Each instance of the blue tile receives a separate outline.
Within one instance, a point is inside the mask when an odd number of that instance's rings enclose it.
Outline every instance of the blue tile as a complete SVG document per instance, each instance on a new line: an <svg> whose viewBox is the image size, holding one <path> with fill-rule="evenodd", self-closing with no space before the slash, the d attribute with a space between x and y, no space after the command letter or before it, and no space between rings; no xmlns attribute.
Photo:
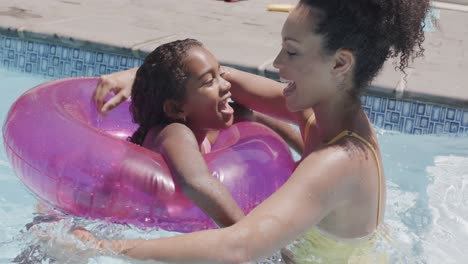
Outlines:
<svg viewBox="0 0 468 264"><path fill-rule="evenodd" d="M56 51L56 45L50 45L50 47L49 51L51 55L55 55Z"/></svg>
<svg viewBox="0 0 468 264"><path fill-rule="evenodd" d="M404 102L403 104L403 108L402 115L408 117L410 117L415 116L411 114L411 103L407 102Z"/></svg>
<svg viewBox="0 0 468 264"><path fill-rule="evenodd" d="M459 109L456 110L456 115L455 120L460 122L461 121L462 113L463 115L463 110Z"/></svg>
<svg viewBox="0 0 468 264"><path fill-rule="evenodd" d="M109 57L109 65L112 67L116 67L117 65L117 57L112 55Z"/></svg>
<svg viewBox="0 0 468 264"><path fill-rule="evenodd" d="M18 66L20 67L24 67L25 65L25 60L26 62L24 55L20 55L19 57L18 55Z"/></svg>
<svg viewBox="0 0 468 264"><path fill-rule="evenodd" d="M431 120L434 121L439 121L440 118L440 114L441 110L439 106L434 106L432 110L431 116Z"/></svg>
<svg viewBox="0 0 468 264"><path fill-rule="evenodd" d="M416 113L419 115L424 115L426 106L426 104L418 103L417 105L417 109Z"/></svg>
<svg viewBox="0 0 468 264"><path fill-rule="evenodd" d="M430 134L434 133L434 129L435 125L434 122L430 122L429 124L428 133L432 133Z"/></svg>
<svg viewBox="0 0 468 264"><path fill-rule="evenodd" d="M463 126L467 127L468 125L468 110L466 110L463 112L462 125Z"/></svg>
<svg viewBox="0 0 468 264"><path fill-rule="evenodd" d="M446 112L447 112L447 108L443 107L441 107L440 117L439 121L441 122L445 122Z"/></svg>
<svg viewBox="0 0 468 264"><path fill-rule="evenodd" d="M450 133L456 133L458 132L459 124L454 122L453 122L451 123L450 124Z"/></svg>
<svg viewBox="0 0 468 264"><path fill-rule="evenodd" d="M429 120L429 118L425 117L421 117L421 121L420 126L423 128L428 128Z"/></svg>
<svg viewBox="0 0 468 264"><path fill-rule="evenodd" d="M27 51L33 51L34 49L34 43L30 41L28 41L27 47Z"/></svg>
<svg viewBox="0 0 468 264"><path fill-rule="evenodd" d="M107 67L103 64L102 63L99 67L99 74L102 75L106 73L106 71Z"/></svg>
<svg viewBox="0 0 468 264"><path fill-rule="evenodd" d="M53 77L56 75L54 74L55 72L53 67L49 67L48 70L47 74L49 75L47 76Z"/></svg>
<svg viewBox="0 0 468 264"><path fill-rule="evenodd" d="M78 49L73 49L72 55L73 59L78 59L79 57L80 52L79 51Z"/></svg>
<svg viewBox="0 0 468 264"><path fill-rule="evenodd" d="M382 98L374 98L374 101L372 107L372 111L380 111L381 107L382 100L380 99Z"/></svg>
<svg viewBox="0 0 468 264"><path fill-rule="evenodd" d="M440 123L436 123L434 129L434 133L439 134L443 133L444 126L442 126L444 125Z"/></svg>
<svg viewBox="0 0 468 264"><path fill-rule="evenodd" d="M68 60L70 56L70 50L68 49L63 49L61 53L61 59L64 60Z"/></svg>
<svg viewBox="0 0 468 264"><path fill-rule="evenodd" d="M36 63L37 61L37 54L31 53L29 55L29 62Z"/></svg>
<svg viewBox="0 0 468 264"><path fill-rule="evenodd" d="M40 61L40 70L44 72L47 70L48 62L48 60L44 58L41 58Z"/></svg>
<svg viewBox="0 0 468 264"><path fill-rule="evenodd" d="M392 110L396 110L396 101L394 99L390 99L388 100L387 109Z"/></svg>
<svg viewBox="0 0 468 264"><path fill-rule="evenodd" d="M86 63L90 63L88 64L94 63L94 54L88 51L87 50L84 54L84 62Z"/></svg>
<svg viewBox="0 0 468 264"><path fill-rule="evenodd" d="M412 134L423 134L423 131L422 130L418 128L414 128L412 132Z"/></svg>
<svg viewBox="0 0 468 264"><path fill-rule="evenodd" d="M393 130L393 126L390 124L385 124L384 127L384 129L389 130Z"/></svg>
<svg viewBox="0 0 468 264"><path fill-rule="evenodd" d="M376 114L375 126L376 124L378 127L382 127L384 122L384 114L378 113L380 114Z"/></svg>
<svg viewBox="0 0 468 264"><path fill-rule="evenodd" d="M83 67L83 62L81 61L76 61L75 64L75 70L81 71Z"/></svg>
<svg viewBox="0 0 468 264"><path fill-rule="evenodd" d="M444 132L446 132L446 133L450 132L451 123L449 122L445 122L444 125Z"/></svg>
<svg viewBox="0 0 468 264"><path fill-rule="evenodd" d="M60 62L59 57L55 56L54 56L52 60L52 65L57 66L59 65L59 60Z"/></svg>
<svg viewBox="0 0 468 264"><path fill-rule="evenodd" d="M391 118L392 112L390 111L386 111L385 114L385 122L391 122Z"/></svg>
<svg viewBox="0 0 468 264"><path fill-rule="evenodd" d="M387 109L388 99L386 98L382 98L381 108L380 109L380 113L385 113L386 109Z"/></svg>
<svg viewBox="0 0 468 264"><path fill-rule="evenodd" d="M46 57L48 54L48 50L46 45L43 44L39 45L38 52L39 50L38 55L42 57Z"/></svg>
<svg viewBox="0 0 468 264"><path fill-rule="evenodd" d="M66 62L63 65L63 74L67 76L70 75L72 67L71 64L72 63Z"/></svg>
<svg viewBox="0 0 468 264"><path fill-rule="evenodd" d="M414 120L409 118L405 120L404 127L404 132L406 133L410 133L412 132L414 127L413 126Z"/></svg>
<svg viewBox="0 0 468 264"><path fill-rule="evenodd" d="M391 122L394 123L398 123L400 118L400 114L395 112L396 113L392 113L391 116Z"/></svg>
<svg viewBox="0 0 468 264"><path fill-rule="evenodd" d="M102 53L98 53L96 57L96 61L100 63L104 62L103 61L103 54Z"/></svg>

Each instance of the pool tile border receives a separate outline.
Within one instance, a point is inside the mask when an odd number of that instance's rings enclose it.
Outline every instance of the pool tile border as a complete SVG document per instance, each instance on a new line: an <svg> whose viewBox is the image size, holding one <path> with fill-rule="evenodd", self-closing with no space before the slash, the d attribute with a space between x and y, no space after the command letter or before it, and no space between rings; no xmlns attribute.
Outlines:
<svg viewBox="0 0 468 264"><path fill-rule="evenodd" d="M142 59L110 52L97 51L90 49L71 47L61 44L54 44L32 40L21 39L17 37L0 34L0 67L10 70L52 78L59 78L81 76L97 76L138 66L142 63ZM426 102L413 101L369 95L363 95L361 99L365 112L375 126L388 130L411 134L463 134L468 135L468 109L447 106Z"/></svg>

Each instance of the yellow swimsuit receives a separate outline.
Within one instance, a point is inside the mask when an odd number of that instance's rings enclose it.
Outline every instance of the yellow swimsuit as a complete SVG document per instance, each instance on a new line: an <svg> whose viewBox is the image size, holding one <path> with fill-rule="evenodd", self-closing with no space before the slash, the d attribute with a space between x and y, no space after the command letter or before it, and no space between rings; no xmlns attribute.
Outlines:
<svg viewBox="0 0 468 264"><path fill-rule="evenodd" d="M291 262L296 263L374 263L378 262L382 264L382 259L378 260L373 257L370 251L374 248L375 240L375 233L368 238L356 239L349 241L336 239L322 232L316 228L312 228L307 232L298 240L292 244L289 248L293 256ZM356 138L369 147L373 154L376 160L378 169L379 195L377 214L377 227L380 223L380 211L382 195L381 185L382 177L380 162L375 148L364 138L353 132L345 130L327 143L329 145L334 143L346 136L350 136ZM304 131L304 141L306 142L310 127L315 120L314 114L307 121Z"/></svg>

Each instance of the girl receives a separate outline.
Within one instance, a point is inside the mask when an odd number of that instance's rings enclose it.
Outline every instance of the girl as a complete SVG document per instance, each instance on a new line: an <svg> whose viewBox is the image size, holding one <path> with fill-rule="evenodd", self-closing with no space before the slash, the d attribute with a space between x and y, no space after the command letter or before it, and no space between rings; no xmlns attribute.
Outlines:
<svg viewBox="0 0 468 264"><path fill-rule="evenodd" d="M158 47L146 57L143 64L138 68L131 93L131 104L130 108L134 122L138 124L140 128L131 136L130 141L162 154L184 194L191 199L220 226L229 226L243 218L243 213L225 187L215 178L210 173L201 154L210 152L211 145L216 139L218 130L229 127L233 123L234 117L234 110L229 103L231 97L230 88L230 83L223 78L224 74L214 56L197 41L192 39L186 39L165 44ZM289 126L275 122L277 128L283 127L292 133L293 129ZM253 119L253 116L247 116L243 118ZM243 109L238 104L237 109Z"/></svg>

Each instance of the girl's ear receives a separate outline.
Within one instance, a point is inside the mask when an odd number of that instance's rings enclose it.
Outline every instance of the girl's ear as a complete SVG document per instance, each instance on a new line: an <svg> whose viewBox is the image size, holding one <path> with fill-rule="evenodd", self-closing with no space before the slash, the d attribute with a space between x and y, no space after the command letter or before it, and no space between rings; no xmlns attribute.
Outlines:
<svg viewBox="0 0 468 264"><path fill-rule="evenodd" d="M163 105L163 109L166 115L170 118L174 120L185 120L186 118L186 114L183 108L183 104L179 102L172 99L169 99L164 101Z"/></svg>

